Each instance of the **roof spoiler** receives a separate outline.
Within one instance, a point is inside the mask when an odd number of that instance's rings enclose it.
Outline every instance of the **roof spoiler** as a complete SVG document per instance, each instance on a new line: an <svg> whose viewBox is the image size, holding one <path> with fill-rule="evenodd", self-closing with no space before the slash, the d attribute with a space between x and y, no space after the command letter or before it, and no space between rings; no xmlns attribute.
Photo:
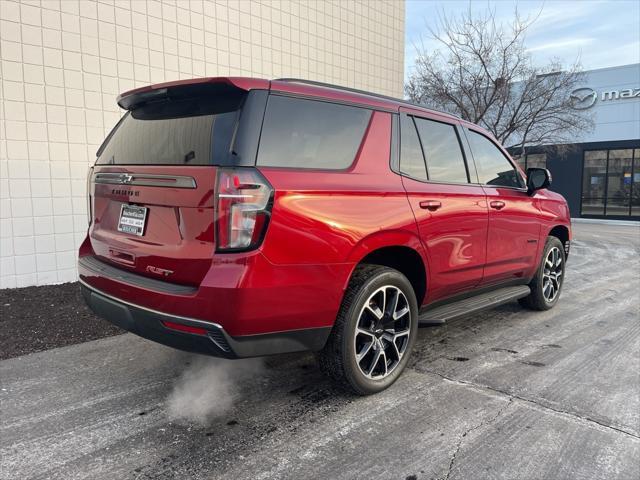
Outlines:
<svg viewBox="0 0 640 480"><path fill-rule="evenodd" d="M118 105L125 110L132 110L146 103L173 98L183 98L211 94L220 94L226 91L236 91L241 90L248 91L252 89L269 89L270 84L268 80L234 77L208 77L204 78L169 82L142 87L120 94L117 98Z"/></svg>

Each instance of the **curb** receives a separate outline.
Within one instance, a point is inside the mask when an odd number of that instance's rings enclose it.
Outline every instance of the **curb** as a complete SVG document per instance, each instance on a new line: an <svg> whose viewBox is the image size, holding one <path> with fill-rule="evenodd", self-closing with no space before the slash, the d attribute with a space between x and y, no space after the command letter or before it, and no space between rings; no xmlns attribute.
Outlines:
<svg viewBox="0 0 640 480"><path fill-rule="evenodd" d="M640 226L640 221L624 220L614 220L600 219L578 218L571 218L572 225L574 223L599 224L604 225L627 226L633 226L637 227Z"/></svg>

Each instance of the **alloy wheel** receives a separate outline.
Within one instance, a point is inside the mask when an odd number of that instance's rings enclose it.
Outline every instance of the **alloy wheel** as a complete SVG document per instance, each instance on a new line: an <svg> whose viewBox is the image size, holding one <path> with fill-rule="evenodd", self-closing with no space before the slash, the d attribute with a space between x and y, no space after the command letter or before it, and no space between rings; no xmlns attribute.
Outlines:
<svg viewBox="0 0 640 480"><path fill-rule="evenodd" d="M399 364L408 347L411 328L411 312L407 298L399 288L391 285L387 285L379 288L368 298L361 310L356 327L354 342L356 362L361 372L365 377L378 380L386 377L392 373Z"/></svg>
<svg viewBox="0 0 640 480"><path fill-rule="evenodd" d="M563 263L562 255L558 247L552 247L549 251L545 260L542 281L542 292L546 301L550 303L554 301L559 293L562 282L564 266Z"/></svg>

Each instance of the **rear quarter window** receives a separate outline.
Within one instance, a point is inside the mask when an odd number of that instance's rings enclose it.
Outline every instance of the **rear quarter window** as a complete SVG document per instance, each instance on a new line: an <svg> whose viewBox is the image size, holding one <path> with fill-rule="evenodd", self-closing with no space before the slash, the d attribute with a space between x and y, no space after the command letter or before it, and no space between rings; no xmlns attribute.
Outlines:
<svg viewBox="0 0 640 480"><path fill-rule="evenodd" d="M400 168L401 172L413 178L423 181L428 180L423 153L414 122L413 117L402 114L401 133L401 141Z"/></svg>
<svg viewBox="0 0 640 480"><path fill-rule="evenodd" d="M363 108L320 101L295 98L271 94L267 104L258 153L257 164L263 166L321 169L346 169L353 163L371 116L371 110Z"/></svg>

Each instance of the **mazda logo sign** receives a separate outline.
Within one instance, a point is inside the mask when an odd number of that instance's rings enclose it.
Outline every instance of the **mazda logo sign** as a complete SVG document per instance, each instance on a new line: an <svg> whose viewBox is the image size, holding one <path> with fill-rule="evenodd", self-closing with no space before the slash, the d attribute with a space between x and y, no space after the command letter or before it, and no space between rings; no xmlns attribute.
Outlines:
<svg viewBox="0 0 640 480"><path fill-rule="evenodd" d="M583 87L572 91L570 95L570 100L571 106L575 109L580 110L584 110L592 107L596 103L598 95L597 95L596 91L591 88L587 87Z"/></svg>

